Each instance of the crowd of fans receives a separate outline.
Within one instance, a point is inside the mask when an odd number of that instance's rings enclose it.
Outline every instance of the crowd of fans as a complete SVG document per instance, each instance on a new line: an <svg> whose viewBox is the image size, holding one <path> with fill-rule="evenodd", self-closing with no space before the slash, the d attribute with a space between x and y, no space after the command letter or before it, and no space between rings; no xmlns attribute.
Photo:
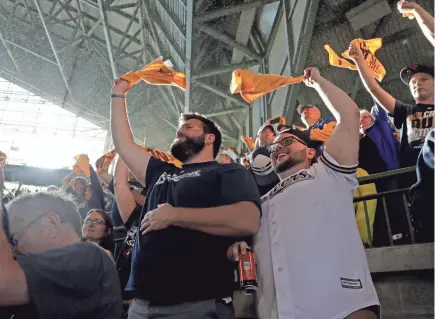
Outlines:
<svg viewBox="0 0 435 319"><path fill-rule="evenodd" d="M352 43L348 54L356 65L363 84L374 100L371 111L361 110L345 92L323 77L316 68L310 67L304 71L304 83L317 92L332 115L324 117L315 105L299 105L297 109L305 128L287 124L282 116L268 120L259 128L256 138L242 137L249 152L239 156L232 148L222 150L220 130L213 121L198 114L182 114L170 154L181 163L181 167L155 157L134 142L126 111L126 96L132 84L117 78L112 89L111 131L117 155L113 177L107 166L75 165L73 172L64 178L61 187L51 186L45 191L29 193L19 190L3 194L0 223L0 319L63 318L234 318L233 292L238 289L234 278L235 262L251 246L256 256L259 288L256 294L256 315L260 318L377 318L380 314L380 305L369 271L363 245L371 247L412 243L410 233L414 231L418 242L433 242L434 205L434 70L432 66L415 65L402 69L400 76L415 100L415 104L406 104L395 99L376 82L360 48ZM429 41L434 44L434 19L417 4L399 1L399 12L413 14ZM401 188L408 188L413 225L410 229L401 193L389 194L384 201L367 200L363 211L352 198ZM369 185L358 185L357 177L403 168L416 165L416 173L392 179L380 179ZM115 233L118 226L125 227L126 236L119 248L115 250ZM2 152L0 170L1 186L6 157Z"/></svg>

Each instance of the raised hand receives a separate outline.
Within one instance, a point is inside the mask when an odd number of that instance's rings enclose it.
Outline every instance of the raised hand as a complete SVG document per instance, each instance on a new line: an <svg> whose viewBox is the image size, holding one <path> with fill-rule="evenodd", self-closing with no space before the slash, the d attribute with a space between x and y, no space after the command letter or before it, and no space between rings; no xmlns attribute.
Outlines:
<svg viewBox="0 0 435 319"><path fill-rule="evenodd" d="M112 93L116 94L125 95L131 88L131 84L127 81L124 80L120 78L113 80L114 87L113 85L112 89Z"/></svg>
<svg viewBox="0 0 435 319"><path fill-rule="evenodd" d="M363 60L364 58L362 51L358 42L356 41L352 41L349 47L349 57L355 62Z"/></svg>
<svg viewBox="0 0 435 319"><path fill-rule="evenodd" d="M304 84L310 87L315 87L318 82L322 79L322 75L321 77L320 72L317 68L313 67L309 67L304 70Z"/></svg>

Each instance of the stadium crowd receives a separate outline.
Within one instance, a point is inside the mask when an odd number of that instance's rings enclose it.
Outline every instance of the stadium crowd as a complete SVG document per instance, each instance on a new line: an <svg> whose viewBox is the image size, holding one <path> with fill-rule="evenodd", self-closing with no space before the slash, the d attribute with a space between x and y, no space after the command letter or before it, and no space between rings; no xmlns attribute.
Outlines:
<svg viewBox="0 0 435 319"><path fill-rule="evenodd" d="M111 98L111 132L115 149L104 156L93 167L84 153L78 157L72 173L65 177L61 187L51 186L45 191L5 194L2 199L0 225L0 319L107 318L235 318L233 293L239 289L234 277L236 263L249 247L253 249L257 263L258 289L256 293L254 317L267 319L284 318L337 318L364 319L379 318L381 308L368 267L364 247L411 244L411 232L415 232L417 242L433 242L434 206L434 66L414 65L402 69L400 76L414 98L415 104L404 104L384 90L374 77L358 44L351 43L348 56L356 65L363 84L373 98L372 111L362 110L345 92L323 77L315 66L304 69L303 82L320 96L332 115L324 117L315 105L299 105L297 109L305 128L287 124L282 116L267 120L260 128L255 139L243 137L248 153L242 154L221 145L221 131L212 120L198 114L181 114L178 129L169 154L160 157L134 142L128 119L126 101L133 84L121 78L114 80ZM408 187L413 229L408 224L406 209L392 193L385 201L367 200L368 210L353 202L354 197ZM434 18L418 4L401 0L398 4L399 12L412 14L430 42L434 44ZM416 165L416 173L390 180L380 180L368 185L359 185L356 178ZM121 226L127 235L117 247L115 234ZM3 155L0 174L3 195L3 169L7 159ZM115 166L113 176L108 172L111 164ZM389 213L389 226L385 220L386 208Z"/></svg>

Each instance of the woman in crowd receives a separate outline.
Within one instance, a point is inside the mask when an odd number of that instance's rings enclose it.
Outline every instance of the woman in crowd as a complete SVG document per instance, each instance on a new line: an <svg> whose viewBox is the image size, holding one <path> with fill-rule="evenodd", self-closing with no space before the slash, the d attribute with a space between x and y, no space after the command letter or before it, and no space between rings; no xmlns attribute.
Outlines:
<svg viewBox="0 0 435 319"><path fill-rule="evenodd" d="M83 241L92 242L96 244L105 249L108 254L113 258L114 248L114 238L113 225L112 221L110 217L107 213L102 210L94 209L89 211L87 215L84 220L82 228L82 237Z"/></svg>
<svg viewBox="0 0 435 319"><path fill-rule="evenodd" d="M400 168L399 155L399 148L400 144L395 134L395 130L390 125L386 111L374 100L374 105L371 112L364 110L360 111L360 133L359 166L370 174L382 173L383 172ZM376 215L373 226L373 247L389 245L392 239L395 245L409 243L409 231L405 213L400 195L394 194L385 197L387 205L388 215L393 238L389 238L387 228L385 212L382 200L377 201ZM375 182L377 192L381 192L397 188L395 180L379 180Z"/></svg>

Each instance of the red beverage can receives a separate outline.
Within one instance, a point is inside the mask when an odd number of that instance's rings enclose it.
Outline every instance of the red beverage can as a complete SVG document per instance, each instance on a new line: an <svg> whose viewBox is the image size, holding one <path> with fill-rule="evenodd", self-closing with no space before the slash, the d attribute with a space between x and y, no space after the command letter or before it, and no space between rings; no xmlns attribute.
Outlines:
<svg viewBox="0 0 435 319"><path fill-rule="evenodd" d="M239 264L238 264L240 288L246 294L251 294L255 292L258 288L256 269L255 258L253 253L251 249L248 247L245 255L240 255Z"/></svg>

